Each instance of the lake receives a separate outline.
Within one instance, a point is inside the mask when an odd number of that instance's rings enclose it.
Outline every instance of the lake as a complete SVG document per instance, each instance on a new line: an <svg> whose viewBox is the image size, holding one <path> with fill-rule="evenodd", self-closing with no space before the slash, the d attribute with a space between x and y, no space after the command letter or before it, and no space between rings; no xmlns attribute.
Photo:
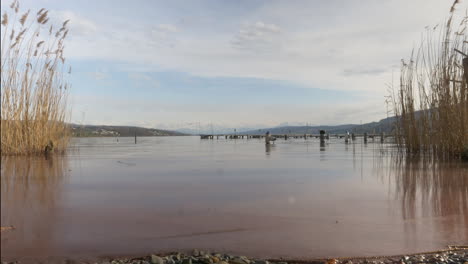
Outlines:
<svg viewBox="0 0 468 264"><path fill-rule="evenodd" d="M323 257L389 255L433 250L468 243L468 163L452 162L434 162L422 159L402 159L391 144L357 142L345 144L343 139L332 138L323 145L316 139L279 139L268 148L261 139L226 139L202 140L197 137L143 137L134 145L134 138L74 138L67 155L48 157L2 157L1 170L1 226L13 225L16 230L2 232L1 254L4 259L88 258L104 256L128 256L177 250L203 249L257 257L313 258Z"/></svg>

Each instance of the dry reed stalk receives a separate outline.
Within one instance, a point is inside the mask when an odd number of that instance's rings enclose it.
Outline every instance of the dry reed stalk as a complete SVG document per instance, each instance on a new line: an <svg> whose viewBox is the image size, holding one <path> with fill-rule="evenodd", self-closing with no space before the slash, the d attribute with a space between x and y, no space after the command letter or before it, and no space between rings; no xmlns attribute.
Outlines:
<svg viewBox="0 0 468 264"><path fill-rule="evenodd" d="M444 26L439 29L437 26L428 30L419 47L412 54L408 63L402 60L399 88L390 95L394 110L394 114L397 118L395 133L397 145L408 153L429 152L440 158L459 157L464 149L468 147L468 96L467 79L464 74L468 74L468 66L464 70L463 63L464 54L468 54L466 32L468 18L463 18L458 26L454 25L454 12L457 1L455 1L450 10L450 15ZM456 32L452 31L454 27L458 27Z"/></svg>
<svg viewBox="0 0 468 264"><path fill-rule="evenodd" d="M20 14L18 1L14 0L9 11L5 11L2 16L1 53L1 155L34 154L54 151L62 151L66 149L70 134L66 121L68 121L67 98L68 85L64 80L64 41L68 32L66 20L55 32L52 25L47 29L48 15L48 10L41 9L34 18L30 11Z"/></svg>

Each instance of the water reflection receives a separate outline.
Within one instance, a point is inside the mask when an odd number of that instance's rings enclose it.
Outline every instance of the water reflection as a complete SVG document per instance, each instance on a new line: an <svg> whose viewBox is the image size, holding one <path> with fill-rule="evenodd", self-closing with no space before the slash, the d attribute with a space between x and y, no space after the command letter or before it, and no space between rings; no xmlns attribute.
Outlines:
<svg viewBox="0 0 468 264"><path fill-rule="evenodd" d="M2 157L1 162L1 225L6 226L13 225L16 229L10 233L2 234L2 243L7 242L11 245L21 243L21 247L39 246L44 250L52 240L57 203L61 192L63 179L68 167L66 157L58 156L51 156L49 157Z"/></svg>
<svg viewBox="0 0 468 264"><path fill-rule="evenodd" d="M265 152L268 157L271 153L273 149L274 152L275 146L274 144L273 144L265 144Z"/></svg>
<svg viewBox="0 0 468 264"><path fill-rule="evenodd" d="M393 166L389 167L393 170L393 175L395 182L395 194L401 201L402 214L404 219L411 219L420 216L441 216L464 215L468 216L468 165L458 162L436 162L432 160L417 158L407 158L405 159L393 159Z"/></svg>
<svg viewBox="0 0 468 264"><path fill-rule="evenodd" d="M67 157L2 159L1 204L1 225L15 225L18 229L3 236L2 254L14 259L23 256L76 256L128 254L195 248L236 251L242 254L262 257L269 256L283 256L310 257L389 254L432 250L448 244L461 244L468 240L467 175L468 164L452 163L434 163L426 160L392 159L393 150L389 144L364 144L360 142L345 144L342 139L319 144L319 140L282 140L267 146L263 140L239 140L201 141L193 137L170 137L166 138L143 138L136 146L131 138L120 138L120 144L109 138L89 138L77 139L79 151L69 152ZM291 243L283 243L286 238Z"/></svg>
<svg viewBox="0 0 468 264"><path fill-rule="evenodd" d="M322 141L321 139L320 144L320 151L325 151L325 141Z"/></svg>

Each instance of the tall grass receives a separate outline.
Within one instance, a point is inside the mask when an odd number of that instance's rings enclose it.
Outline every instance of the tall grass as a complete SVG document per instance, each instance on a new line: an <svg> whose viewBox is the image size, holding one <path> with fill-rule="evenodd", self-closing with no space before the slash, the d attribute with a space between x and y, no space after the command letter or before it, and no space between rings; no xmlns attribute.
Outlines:
<svg viewBox="0 0 468 264"><path fill-rule="evenodd" d="M64 79L65 72L64 41L68 33L67 20L57 28L49 24L48 10L42 9L33 14L30 10L23 13L19 11L19 2L15 0L2 14L1 47L1 155L34 154L55 151L62 151L66 148L70 133L66 123L69 113L67 106L67 92L68 86Z"/></svg>
<svg viewBox="0 0 468 264"><path fill-rule="evenodd" d="M468 18L463 18L460 23L455 23L454 15L457 1L452 4L447 22L442 26L437 26L428 29L417 49L413 51L409 61L402 60L399 89L392 90L391 99L397 119L395 132L397 144L402 149L409 153L429 152L437 156L446 158L459 156L468 145L468 90L467 86L468 72L468 60L465 60L465 70L463 59L468 52L466 34Z"/></svg>

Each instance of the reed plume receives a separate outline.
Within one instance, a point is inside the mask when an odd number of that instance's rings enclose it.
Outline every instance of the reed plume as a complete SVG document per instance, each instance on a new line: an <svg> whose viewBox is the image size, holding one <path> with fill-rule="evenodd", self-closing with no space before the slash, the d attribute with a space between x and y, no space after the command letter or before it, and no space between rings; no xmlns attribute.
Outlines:
<svg viewBox="0 0 468 264"><path fill-rule="evenodd" d="M396 141L399 147L409 153L429 153L444 158L459 157L468 146L468 90L467 86L468 74L468 59L465 59L468 52L467 46L466 29L468 21L468 17L462 18L460 24L455 24L454 19L455 7L459 1L455 1L451 7L449 17L442 27L429 28L423 38L419 47L413 51L409 60L402 60L399 88L391 90L390 101L393 105L393 110L397 119L395 131Z"/></svg>
<svg viewBox="0 0 468 264"><path fill-rule="evenodd" d="M13 1L9 9L2 14L1 55L1 155L34 154L55 151L62 151L66 149L70 133L66 122L70 116L67 107L67 97L69 85L65 82L64 63L64 41L68 31L66 23L62 24L56 32L52 32L53 27L47 30L48 10L42 9L33 18L29 10L19 15L19 1Z"/></svg>

